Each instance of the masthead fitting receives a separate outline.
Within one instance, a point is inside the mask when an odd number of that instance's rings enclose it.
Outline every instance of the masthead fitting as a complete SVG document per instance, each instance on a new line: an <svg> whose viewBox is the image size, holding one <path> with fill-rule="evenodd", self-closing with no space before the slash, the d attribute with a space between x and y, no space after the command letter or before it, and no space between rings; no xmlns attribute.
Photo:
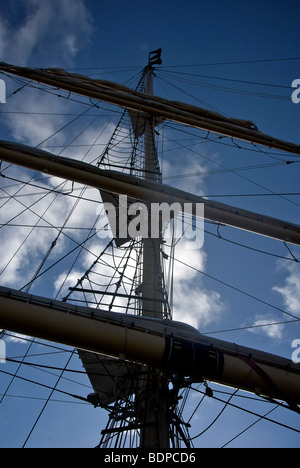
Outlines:
<svg viewBox="0 0 300 468"><path fill-rule="evenodd" d="M150 51L149 54L148 65L152 65L156 64L161 65L162 63L161 57L162 49L160 48L153 51Z"/></svg>

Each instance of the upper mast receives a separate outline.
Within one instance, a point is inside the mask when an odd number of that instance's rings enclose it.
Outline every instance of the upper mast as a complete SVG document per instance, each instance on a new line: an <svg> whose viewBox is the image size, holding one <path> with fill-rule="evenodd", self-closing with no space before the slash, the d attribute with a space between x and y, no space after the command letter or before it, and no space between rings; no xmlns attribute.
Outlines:
<svg viewBox="0 0 300 468"><path fill-rule="evenodd" d="M148 299L143 305L143 315L145 316L162 319L162 313L163 288L162 279L161 252L162 239L161 234L159 238L152 238L149 236L143 238L143 296ZM145 133L144 138L145 160L145 180L150 181L159 182L160 178L155 140L155 127L153 115L145 115ZM145 69L145 93L149 95L153 95L153 65L156 63L161 63L160 55L161 49L157 51L149 52L149 64ZM150 220L151 214L149 205L147 212L148 214L148 227L150 227ZM153 54L157 55L157 58L151 58Z"/></svg>

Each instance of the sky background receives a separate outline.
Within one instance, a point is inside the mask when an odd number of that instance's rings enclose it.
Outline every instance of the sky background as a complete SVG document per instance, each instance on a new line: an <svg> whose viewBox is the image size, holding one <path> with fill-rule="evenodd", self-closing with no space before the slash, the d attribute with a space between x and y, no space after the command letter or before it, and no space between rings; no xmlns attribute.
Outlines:
<svg viewBox="0 0 300 468"><path fill-rule="evenodd" d="M300 5L295 1L210 1L174 1L34 0L9 0L0 4L0 61L31 67L61 67L70 71L129 85L147 63L149 51L161 47L163 64L156 69L154 94L219 111L231 117L253 120L261 131L299 144L300 105L291 102L292 80L300 78L299 29ZM196 268L192 270L175 261L174 317L198 327L202 333L291 358L293 339L300 339L300 326L296 323L253 328L248 327L292 319L286 313L300 316L300 264L290 260L300 257L300 249L292 246L291 253L282 243L227 228L208 225L203 250L187 251L183 242L178 249L176 258ZM299 158L266 148L258 149L244 142L242 151L232 140L204 141L205 132L187 129L180 133L171 123L160 137L160 144L165 150L162 162L164 182L230 204L299 224L299 196L274 194L299 193ZM4 76L7 87L7 103L0 105L0 121L1 139L15 141L50 150L68 145L88 122L92 123L75 143L83 145L96 141L101 146L109 137L120 116L120 109L104 106L100 117L94 125L90 116L82 126L76 121L65 128L64 132L57 131L86 109L83 105L29 88L10 96L21 85ZM95 447L106 422L106 413L55 391L26 443L26 447ZM0 406L0 447L21 447L40 413L60 372L55 369L37 368L21 365L18 376L42 383L44 387L18 378L14 380ZM300 447L299 433L231 408L227 408L212 428L194 442L196 447L220 447L251 424L257 423L231 443L229 447ZM1 229L1 285L19 289L30 278L53 239L53 232L45 229L42 235L33 235L14 259L10 259L24 239L24 230L18 227ZM78 357L61 345L54 349L38 343L30 348L28 361L59 368L66 365L77 373L65 373L57 389L84 396L91 391L87 377L78 373L82 368ZM104 245L98 240L93 243L93 255L86 255L64 286L60 289L68 264L62 263L32 289L33 293L52 297L57 294L61 298ZM194 415L191 436L196 436L216 417L224 405L208 400ZM46 198L35 208L40 215L47 209L47 221L58 226L71 207L74 200L61 197L49 210ZM29 224L34 218L29 209L20 215L20 202L7 203L2 189L1 226L16 216L18 223ZM72 216L70 226L85 227L96 214L95 204L84 200ZM19 361L29 345L25 342L6 336L7 355ZM277 408L269 417L300 430L299 415ZM261 415L270 410L270 404L247 400L245 407ZM82 158L82 147L72 145L64 151L63 156ZM188 401L187 412L192 413L202 397L195 392ZM3 373L0 378L0 393L4 394L11 377ZM10 168L10 177L23 179L28 173L18 168ZM70 245L60 238L53 261ZM0 364L2 372L15 373L18 363ZM93 147L84 160L90 163L99 153L99 147ZM31 187L26 187L23 202L28 204ZM268 255L233 244L233 242L272 254ZM60 181L53 177L48 183L54 188ZM3 179L0 185L10 192L7 180ZM97 197L94 192L88 191L89 198Z"/></svg>

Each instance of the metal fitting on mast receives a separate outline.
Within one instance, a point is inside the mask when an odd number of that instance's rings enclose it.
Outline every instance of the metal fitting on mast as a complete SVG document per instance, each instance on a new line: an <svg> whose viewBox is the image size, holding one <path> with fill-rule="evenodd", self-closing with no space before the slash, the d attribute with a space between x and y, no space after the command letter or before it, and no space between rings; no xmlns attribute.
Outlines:
<svg viewBox="0 0 300 468"><path fill-rule="evenodd" d="M160 48L153 51L150 51L149 54L148 62L148 66L151 66L155 64L161 65L162 63L161 55L162 51L162 49Z"/></svg>

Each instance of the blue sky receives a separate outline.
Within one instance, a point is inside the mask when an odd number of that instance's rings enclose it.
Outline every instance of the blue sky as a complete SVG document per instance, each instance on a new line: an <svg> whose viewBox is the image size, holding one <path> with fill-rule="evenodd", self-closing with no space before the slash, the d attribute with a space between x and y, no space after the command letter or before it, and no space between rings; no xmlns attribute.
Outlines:
<svg viewBox="0 0 300 468"><path fill-rule="evenodd" d="M299 40L299 3L282 1L248 2L154 1L150 2L93 0L10 0L0 5L0 61L33 67L61 67L71 71L130 85L147 62L149 49L163 48L163 65L156 70L155 94L220 111L227 116L252 120L265 133L299 143L300 106L291 102L292 81L300 77ZM300 272L289 251L282 243L227 228L208 225L203 250L195 252L186 252L183 244L178 251L178 258L210 276L183 267L182 263L176 263L175 319L187 321L213 336L288 357L292 354L291 341L300 338L300 328L296 323L257 328L246 328L289 319L279 309L298 316L300 307ZM299 195L274 195L299 192L299 166L297 157L266 149L260 150L243 142L241 151L231 139L203 142L205 134L190 128L178 133L176 125L170 124L164 128L163 174L165 182L231 204L299 224ZM16 377L0 405L0 447L21 447L36 421L61 368L65 366L73 351L57 344L57 349L49 348L38 342L30 349L27 361L53 367L35 369L23 364L17 375L44 385L44 387ZM84 106L32 89L25 89L8 99L0 109L1 138L43 147L68 144L87 122L70 124L63 132L55 132L73 119L76 113L83 112ZM56 391L51 397L27 442L26 447L93 447L99 442L101 430L106 422L106 414ZM30 278L53 239L53 232L48 230L24 247L12 262L11 257L24 238L24 232L17 227L1 229L1 284L19 289ZM266 421L259 421L228 446L300 447L300 434ZM227 407L219 420L200 438L194 441L196 447L220 447L257 420L255 416ZM76 372L65 372L57 387L62 391L84 396L91 391L87 377L77 372L82 370L78 357L73 355L67 368ZM102 143L108 138L121 113L107 105L107 112L83 134L78 143L87 144L88 140ZM37 294L52 296L59 291L59 283L68 268L67 261L50 271L31 291ZM221 411L223 404L208 400L198 411L193 420L192 436L199 434ZM95 203L83 202L72 218L72 224L83 228L95 214ZM6 337L7 355L19 361L29 345L12 337ZM299 416L277 408L269 417L300 430ZM70 208L71 202L59 199L58 206L47 212L48 221L59 224ZM261 415L270 410L270 404L247 400L245 407ZM21 209L13 204L2 207L1 226ZM87 255L72 273L70 281L74 283L88 263ZM189 401L186 413L192 413L201 398L194 392ZM49 265L70 245L61 239ZM9 176L24 180L28 173L13 167ZM0 364L0 370L14 374L18 363ZM11 376L1 374L0 393L4 393ZM79 147L69 147L63 155L81 157ZM20 86L5 77L8 95ZM18 220L28 224L33 219L28 210ZM291 247L292 254L299 259L300 248ZM37 208L40 215L47 207L42 202ZM7 190L8 181L3 179L0 186ZM97 155L92 151L88 156L89 163ZM233 241L256 250L238 246ZM240 294L229 286L241 289ZM39 113L25 115L27 111ZM53 187L57 180L49 182Z"/></svg>

